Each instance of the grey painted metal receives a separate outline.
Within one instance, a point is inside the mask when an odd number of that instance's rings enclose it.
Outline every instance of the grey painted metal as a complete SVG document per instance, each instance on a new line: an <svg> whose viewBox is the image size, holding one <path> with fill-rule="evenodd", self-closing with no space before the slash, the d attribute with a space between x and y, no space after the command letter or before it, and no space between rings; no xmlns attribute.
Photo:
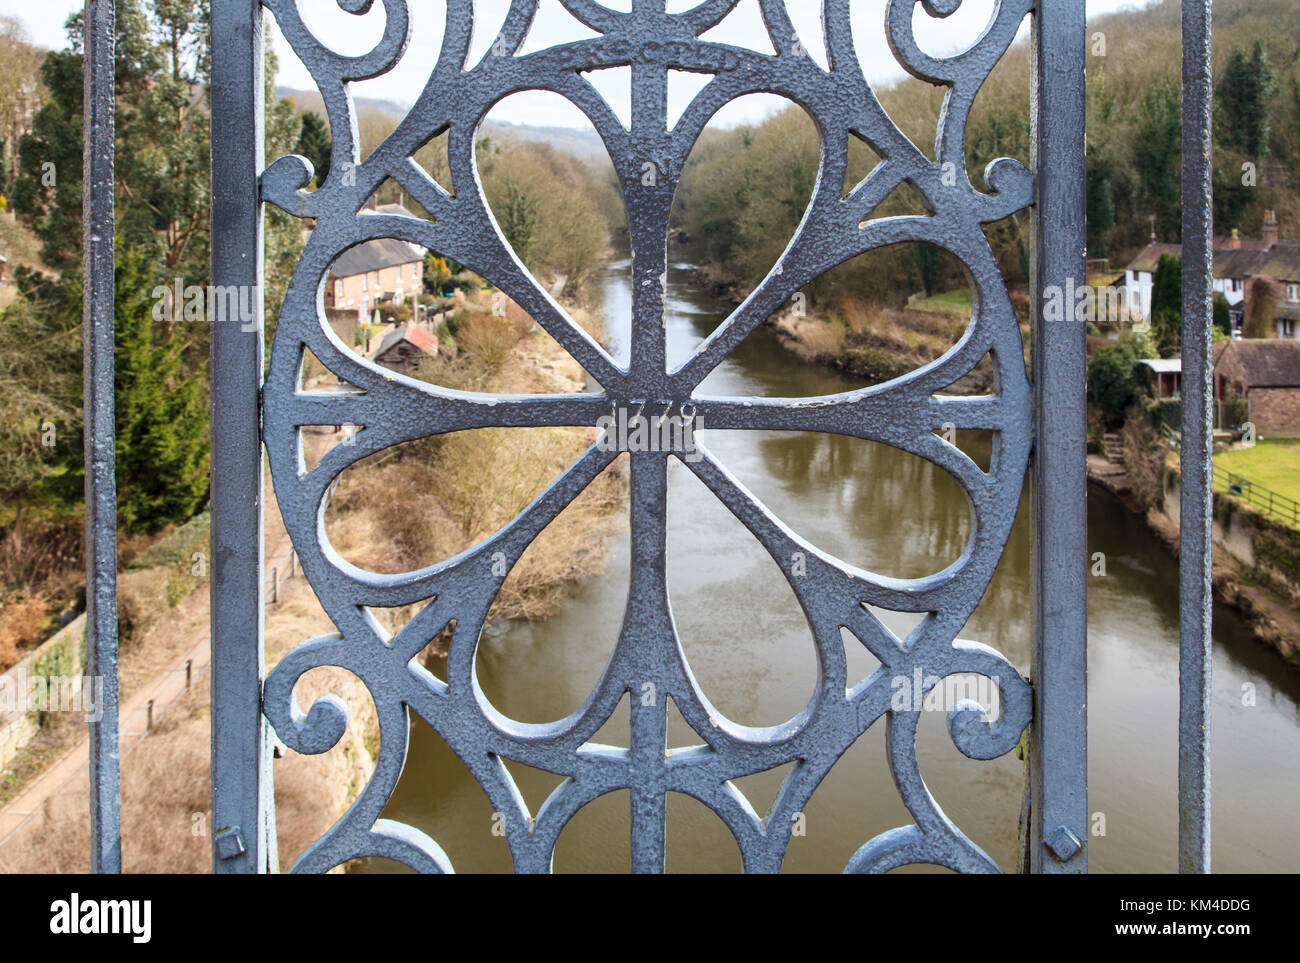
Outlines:
<svg viewBox="0 0 1300 963"><path fill-rule="evenodd" d="M212 7L212 282L219 290L236 291L236 297L217 297L211 335L211 566L213 862L215 872L263 872L274 868L276 857L269 729L261 710L261 688L264 672L263 643L263 460L260 436L260 393L264 359L261 291L262 265L262 210L256 181L262 165L263 62L262 11L256 0L214 0ZM254 321L244 323L236 306L252 302ZM253 296L247 301L242 293L251 287Z"/></svg>
<svg viewBox="0 0 1300 963"><path fill-rule="evenodd" d="M1086 98L1084 71L1087 38L1084 0L1051 0L1035 18L1033 108L1036 184L1035 257L1031 287L1034 297L1033 371L1037 386L1034 425L1034 601L1036 633L1034 663L1035 723L1031 730L1028 858L1031 870L1044 873L1087 872L1086 659L1087 640L1086 583L1088 565L1086 495L1086 328L1075 312L1076 292L1084 289L1086 232L1084 127ZM1053 301L1064 309L1051 317L1046 308Z"/></svg>
<svg viewBox="0 0 1300 963"><path fill-rule="evenodd" d="M380 816L406 762L410 711L435 728L471 771L500 813L517 870L547 873L559 832L581 807L611 790L631 791L632 869L656 873L664 868L666 792L687 793L717 812L735 836L747 871L779 870L798 813L841 754L873 724L885 725L892 775L913 822L869 840L848 857L849 872L877 872L916 862L984 872L998 868L946 815L923 783L915 749L920 710L891 706L892 679L974 673L997 682L1002 710L994 721L970 701L948 713L949 734L963 754L988 760L1014 749L1031 719L1031 689L1016 667L992 647L955 638L987 588L1017 513L1034 433L1033 396L1013 307L982 228L1032 203L1034 177L1018 160L997 159L985 170L989 194L973 187L966 169L965 124L978 87L1011 43L1033 0L1000 0L983 34L962 54L939 60L920 51L911 28L917 0L891 0L884 25L897 58L913 75L948 89L933 161L905 137L884 110L857 63L847 0L826 0L822 9L829 68L802 52L782 1L759 0L776 55L699 38L735 8L738 0L708 0L683 13L667 14L663 0L634 0L627 13L587 0L560 0L597 37L520 55L537 0L513 0L497 40L478 63L467 62L474 15L472 0L447 0L445 38L426 85L392 134L362 162L348 83L386 72L404 53L410 21L405 0L383 0L384 34L372 51L351 58L329 50L312 35L293 0L264 1L320 89L334 136L331 169L317 191L304 191L314 172L305 157L280 157L261 176L263 199L317 223L281 306L263 399L263 432L279 507L306 575L339 631L295 647L266 679L264 708L285 745L313 754L336 746L348 724L347 706L335 695L320 697L304 713L293 692L299 677L317 666L338 665L357 675L374 698L382 738L374 774L348 812L294 863L294 871L322 871L355 857L388 857L423 871L450 872L451 862L433 839L411 826ZM719 429L833 432L899 447L945 468L968 492L973 532L963 556L940 573L921 579L885 578L825 554L782 523L701 444L697 462L664 452L631 453L631 583L621 633L604 673L582 708L553 724L527 724L504 716L477 686L475 651L501 575L571 500L619 455L595 443L517 518L473 549L418 571L392 576L361 570L338 556L324 528L324 502L339 474L365 457L408 440L489 426L594 426L615 407L644 408ZM622 184L631 235L634 289L631 364L623 370L532 277L507 244L485 202L474 159L476 130L495 102L523 88L555 91L583 109L602 138ZM756 91L792 98L813 118L822 139L820 175L803 221L782 257L750 297L678 369L667 369L664 338L666 238L673 195L689 152L711 115L731 100ZM574 396L492 396L440 388L384 369L356 355L324 321L321 297L329 265L345 249L379 236L404 239L460 261L504 290L583 365L603 390ZM975 295L971 323L956 345L935 362L880 386L815 399L706 397L697 387L737 344L808 282L846 259L897 242L939 245L964 263ZM784 572L806 615L821 666L818 690L801 714L783 725L755 729L726 718L697 685L675 632L664 567L668 462L695 474L751 531ZM253 349L225 334L213 375L234 380L214 396L214 440L214 483L226 486L213 522L229 555L215 559L235 602L218 594L214 698L223 700L214 731L233 719L239 735L216 733L238 760L217 760L227 819L246 819L256 767L249 755L258 558L250 546L256 513L248 379ZM251 278L257 239L250 207L255 149L246 133L258 80L249 73L248 2L214 3L217 87L214 91L214 202L222 278ZM1052 66L1059 104L1081 129L1075 85L1081 84L1081 1L1051 5L1044 46L1074 59ZM1047 478L1069 488L1043 521L1078 523L1083 463L1067 451L1080 426L1065 402L1046 425L1061 427ZM1082 253L1077 187L1061 186L1041 199L1065 231L1045 239L1051 276L1066 276ZM624 127L583 71L632 67L632 127ZM566 777L536 813L530 812L505 766L511 760ZM665 88L669 69L713 75L670 132ZM757 813L734 779L793 763L769 813ZM308 470L300 446L304 425L364 426ZM391 177L431 218L360 213L371 193ZM990 474L939 435L945 424L995 433ZM1062 632L1080 628L1066 542L1055 542L1052 577L1072 610L1048 612ZM411 159L421 144L447 131L452 190L447 192ZM943 391L988 355L997 371L995 395L948 397ZM871 218L881 200L906 182L924 198L933 215ZM356 390L327 393L303 389L300 372L307 349ZM848 141L865 138L883 161L844 197ZM591 740L631 693L631 745L610 747ZM865 680L849 677L842 627L879 659L882 668ZM445 680L424 669L417 656L454 619ZM906 638L894 636L863 603L926 616ZM394 637L384 630L368 608L426 604ZM700 737L694 746L665 744L669 699ZM1079 795L1055 786L1043 796L1078 835ZM1060 335L1067 357L1060 387L1083 392L1072 336ZM1068 673L1083 639L1066 635L1052 640ZM1068 180L1078 133L1060 129L1064 149L1054 150ZM961 0L923 0L926 14L947 17ZM1046 704L1057 728L1082 714ZM343 11L364 15L372 0L337 0ZM1061 702L1078 693L1078 676L1066 680Z"/></svg>
<svg viewBox="0 0 1300 963"><path fill-rule="evenodd" d="M1210 788L1212 568L1212 298L1213 294L1212 207L1212 75L1211 0L1183 0L1182 195L1182 414L1180 510L1179 831L1179 870L1185 873L1210 872Z"/></svg>
<svg viewBox="0 0 1300 963"><path fill-rule="evenodd" d="M88 675L103 682L101 718L89 723L89 804L92 872L121 873L120 773L117 596L114 358L115 336L114 287L114 90L115 9L112 0L87 0L84 10L83 217L83 395L85 468L86 624Z"/></svg>

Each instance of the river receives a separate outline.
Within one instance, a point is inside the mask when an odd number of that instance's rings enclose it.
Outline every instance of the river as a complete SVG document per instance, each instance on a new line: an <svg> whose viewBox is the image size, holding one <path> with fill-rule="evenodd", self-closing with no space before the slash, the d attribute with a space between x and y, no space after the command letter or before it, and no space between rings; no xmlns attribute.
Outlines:
<svg viewBox="0 0 1300 963"><path fill-rule="evenodd" d="M1153 534L1111 494L1089 488L1089 549L1106 555L1106 572L1089 585L1089 811L1093 814L1090 859L1093 872L1174 872L1177 846L1177 565ZM713 703L738 722L770 725L793 717L812 694L817 668L807 625L784 578L757 542L684 466L669 460L668 586L682 643L700 684ZM884 575L914 577L939 570L960 555L969 531L965 496L950 476L924 460L887 447L834 435L705 431L701 438L778 516L822 549ZM1300 800L1300 675L1255 641L1235 613L1219 608L1214 628L1213 861L1218 872L1300 872L1300 827L1291 819ZM545 622L497 625L483 639L478 659L479 684L501 712L528 723L557 720L580 706L594 685L617 636L626 594L628 543L625 525L613 538L605 575L574 585L560 611ZM423 828L444 848L458 872L505 872L512 868L505 840L493 832L492 807L457 758L431 729L417 719L405 770L385 814ZM838 872L857 848L876 833L911 822L890 779L879 722L842 758L805 808L806 834L793 838L784 867L787 872ZM947 814L1007 871L1016 867L1017 824L1024 788L1023 764L1013 754L987 763L968 760L952 746L941 712L924 713L918 744L922 773ZM809 396L860 388L853 378L795 360L765 327L751 335L700 389L709 395ZM992 585L960 636L994 645L1027 674L1030 658L1030 536L1024 505ZM627 793L602 797L578 813L560 837L554 860L558 872L625 872L629 865ZM737 844L720 820L695 800L674 795L669 799L667 868L671 872L738 871ZM727 307L693 286L691 265L678 263L669 271L669 363L679 363L724 317ZM624 360L631 299L627 261L612 264L601 282L613 353ZM533 813L558 780L555 776L513 765L512 770ZM761 813L770 802L785 771L750 776L741 786ZM875 660L850 637L850 676L864 679L877 666ZM627 717L616 713L597 740L626 746ZM671 746L700 742L679 717L669 717ZM910 627L895 613L881 615L900 636ZM982 439L957 438L975 456Z"/></svg>

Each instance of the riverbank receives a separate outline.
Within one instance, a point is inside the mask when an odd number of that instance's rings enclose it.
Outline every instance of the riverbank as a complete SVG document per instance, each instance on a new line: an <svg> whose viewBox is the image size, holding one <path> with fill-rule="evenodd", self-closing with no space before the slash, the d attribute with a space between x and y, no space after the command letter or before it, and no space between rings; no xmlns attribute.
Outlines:
<svg viewBox="0 0 1300 963"><path fill-rule="evenodd" d="M897 377L941 356L960 336L969 322L966 313L940 310L893 309L871 306L848 299L833 307L810 311L802 305L788 307L767 320L782 347L803 361L836 369L874 384ZM1230 522L1217 522L1213 582L1216 599L1239 613L1258 641L1280 654L1291 666L1300 668L1300 619L1295 608L1300 602L1300 534L1265 518L1247 506L1221 493L1216 494L1216 516L1236 516L1233 532L1222 531ZM1180 551L1175 492L1171 495L1168 484L1178 473L1135 453L1140 450L1155 451L1159 444L1154 437L1126 438L1124 463L1116 464L1099 455L1088 456L1088 480L1114 493L1130 511L1142 518L1175 559ZM695 279L724 302L739 304L748 292L715 264L697 268ZM976 394L993 391L992 369L985 363L949 388L952 394ZM1261 532L1266 544L1256 551L1247 532ZM1022 319L1028 306L1013 298ZM1021 324L1026 345L1029 331Z"/></svg>
<svg viewBox="0 0 1300 963"><path fill-rule="evenodd" d="M881 383L903 375L943 356L960 338L969 324L969 311L953 311L947 307L930 309L913 306L894 308L846 296L831 304L809 305L805 299L798 299L764 322L775 332L782 347L803 361L837 370L871 384ZM734 306L744 301L749 289L717 265L705 264L695 270L695 280L715 297ZM948 389L952 394L981 394L993 391L994 379L992 365L986 360ZM1024 316L1027 307L1014 298L1018 315Z"/></svg>
<svg viewBox="0 0 1300 963"><path fill-rule="evenodd" d="M479 430L408 445L368 458L343 473L326 514L326 526L335 549L351 561L377 571L406 571L455 555L506 523L592 443L594 428ZM194 660L192 681L174 701L152 706L152 728L124 726L122 772L124 867L131 872L207 872L210 868L210 706L205 666ZM208 646L209 624L206 515L158 541L119 577L122 698L128 700L164 676L186 673L186 655ZM83 712L39 712L24 743L0 775L0 803L24 803L24 812L4 813L18 830L0 847L0 870L10 872L87 871L89 848L85 811L88 790L84 765L35 798L30 791L84 743ZM287 752L274 763L280 861L283 869L333 824L372 777L379 736L372 700L358 679L340 669L325 668L303 677L296 696L305 707L322 694L335 693L348 705L352 721L338 747L316 757ZM503 316L493 313L492 291L480 291L469 299L453 340L416 373L427 381L465 390L511 393L572 393L584 390L584 370L552 339L508 301ZM543 619L553 611L565 586L601 570L606 533L623 501L626 479L612 470L593 483L533 544L504 583L491 619ZM266 521L267 569L279 565L275 591L268 590L264 647L268 668L305 640L337 631L303 577L285 579L289 546L268 479ZM304 456L311 465L333 446L346 441L342 432L326 430L304 435ZM415 613L414 607L374 613L393 632ZM580 304L568 305L573 316L599 338L600 325Z"/></svg>
<svg viewBox="0 0 1300 963"><path fill-rule="evenodd" d="M1261 567L1253 557L1244 557L1239 538L1233 539L1216 519L1212 576L1215 599L1240 614L1257 641L1275 651L1292 667L1300 670L1300 621L1294 608L1294 599L1280 591L1278 575ZM1169 487L1169 480L1178 478L1176 468L1169 468L1160 479L1160 494L1155 503L1148 503L1142 481L1135 482L1126 465L1113 462L1101 455L1089 454L1088 459L1088 481L1116 495L1130 512L1142 519L1175 559L1180 555L1180 533L1176 510L1169 510L1177 501L1177 489ZM1221 493L1215 493L1215 519L1226 517L1225 504L1231 503L1233 512L1255 513Z"/></svg>

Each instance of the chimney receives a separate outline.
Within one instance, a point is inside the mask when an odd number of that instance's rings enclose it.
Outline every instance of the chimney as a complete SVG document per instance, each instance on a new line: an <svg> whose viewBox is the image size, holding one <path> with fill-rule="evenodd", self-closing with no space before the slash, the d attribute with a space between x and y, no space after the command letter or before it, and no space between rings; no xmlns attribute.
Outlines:
<svg viewBox="0 0 1300 963"><path fill-rule="evenodd" d="M1279 228L1276 216L1274 210L1266 210L1264 213L1264 219L1262 228L1261 237L1265 247L1267 247L1277 243L1279 239Z"/></svg>
<svg viewBox="0 0 1300 963"><path fill-rule="evenodd" d="M1238 228L1233 228L1228 239L1223 246L1227 249L1234 250L1241 248L1241 240Z"/></svg>
<svg viewBox="0 0 1300 963"><path fill-rule="evenodd" d="M372 211L377 211L378 203L378 199L377 194L372 194L369 201L369 209Z"/></svg>
<svg viewBox="0 0 1300 963"><path fill-rule="evenodd" d="M1156 217L1153 213L1150 217L1150 232L1149 243L1157 243L1156 228Z"/></svg>

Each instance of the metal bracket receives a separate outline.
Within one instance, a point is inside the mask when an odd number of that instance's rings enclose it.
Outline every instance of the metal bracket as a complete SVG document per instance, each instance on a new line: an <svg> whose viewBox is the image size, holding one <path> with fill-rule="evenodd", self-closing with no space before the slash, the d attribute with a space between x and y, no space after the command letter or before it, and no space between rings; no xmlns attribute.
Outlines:
<svg viewBox="0 0 1300 963"><path fill-rule="evenodd" d="M244 854L246 850L240 827L236 826L219 831L215 838L216 853L219 859L228 860L236 858Z"/></svg>

